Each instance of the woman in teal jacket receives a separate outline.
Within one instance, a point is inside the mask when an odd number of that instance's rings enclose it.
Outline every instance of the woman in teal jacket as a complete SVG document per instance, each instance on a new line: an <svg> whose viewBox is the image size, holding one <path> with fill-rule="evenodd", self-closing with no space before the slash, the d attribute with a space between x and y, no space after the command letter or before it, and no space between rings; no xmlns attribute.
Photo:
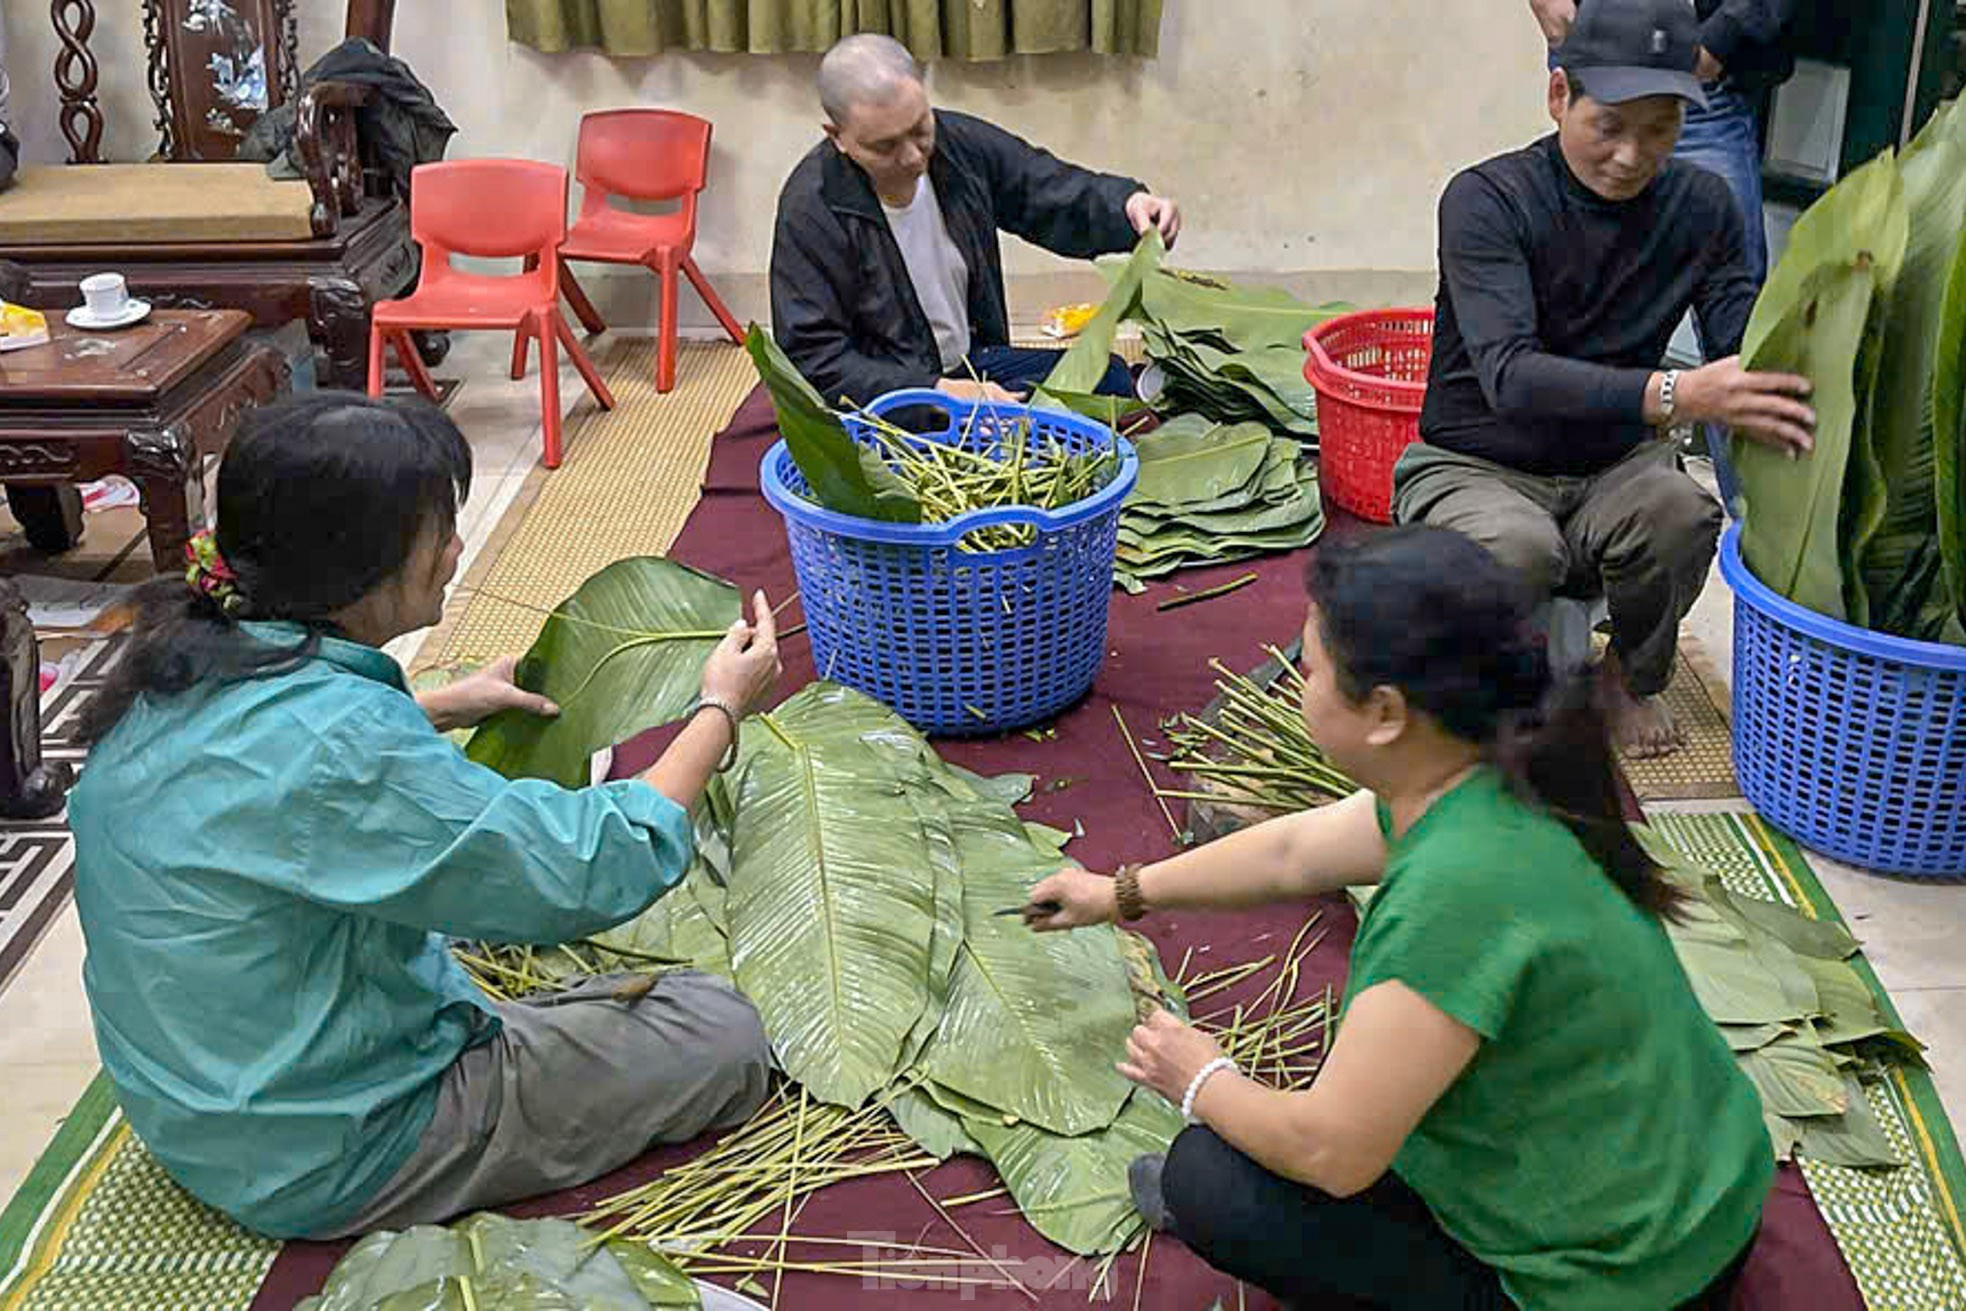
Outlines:
<svg viewBox="0 0 1966 1311"><path fill-rule="evenodd" d="M690 814L745 714L772 690L779 668L768 606L754 597L756 625L738 622L704 667L701 703L665 755L642 778L571 790L538 780L512 781L469 761L440 734L508 708L558 713L512 683L510 662L416 699L383 644L437 621L461 551L454 520L470 484L470 450L452 422L434 408L320 392L257 412L219 470L217 530L194 541L189 576L150 585L119 665L83 724L93 751L71 801L87 987L102 1060L133 1128L173 1177L201 1199L266 1235L327 1237L430 1220L589 1180L645 1149L745 1119L766 1096L769 1052L754 1010L720 979L670 973L642 998L622 1001L605 979L531 1005L493 1003L451 959L446 936L551 944L597 932L636 915L682 878L693 856Z"/></svg>

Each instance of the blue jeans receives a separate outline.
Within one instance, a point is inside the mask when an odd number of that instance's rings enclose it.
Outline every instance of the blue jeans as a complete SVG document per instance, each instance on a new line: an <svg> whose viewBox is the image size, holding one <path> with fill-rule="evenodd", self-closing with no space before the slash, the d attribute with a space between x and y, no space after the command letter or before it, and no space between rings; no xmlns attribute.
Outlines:
<svg viewBox="0 0 1966 1311"><path fill-rule="evenodd" d="M1046 379L1065 352L1058 349L1023 348L998 344L972 350L969 359L978 376L1013 392L1026 393ZM1106 373L1094 390L1099 395L1133 397L1135 393L1131 374L1125 362L1113 355Z"/></svg>
<svg viewBox="0 0 1966 1311"><path fill-rule="evenodd" d="M1705 111L1689 106L1675 158L1697 165L1723 178L1741 209L1746 232L1746 253L1751 272L1757 284L1766 280L1768 253L1763 211L1759 126L1754 102L1724 84L1707 88L1709 103ZM1707 439L1723 504L1732 514L1739 486L1729 459L1727 434L1708 424ZM1690 319L1675 337L1675 354L1684 354L1687 341L1702 360L1708 355Z"/></svg>

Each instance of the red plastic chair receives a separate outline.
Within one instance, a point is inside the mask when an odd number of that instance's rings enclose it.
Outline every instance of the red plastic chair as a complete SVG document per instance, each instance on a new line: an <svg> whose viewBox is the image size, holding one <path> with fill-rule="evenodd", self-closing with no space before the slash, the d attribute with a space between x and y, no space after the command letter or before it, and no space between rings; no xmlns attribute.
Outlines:
<svg viewBox="0 0 1966 1311"><path fill-rule="evenodd" d="M380 302L374 307L369 347L368 391L372 397L383 394L385 342L391 344L419 391L434 400L437 394L410 338L411 329L515 330L522 342L533 336L540 341L544 460L550 470L561 463L561 418L556 344L563 344L602 409L612 409L615 400L558 310L559 264L551 257L567 233L568 175L559 166L528 161L485 159L427 164L414 169L411 182L411 233L424 252L420 286L406 299ZM451 267L452 255L486 258L528 257L529 271L510 276L469 274Z"/></svg>
<svg viewBox="0 0 1966 1311"><path fill-rule="evenodd" d="M657 375L657 391L670 392L675 380L679 275L686 276L734 342L743 342L743 330L690 256L697 228L697 196L705 187L712 132L711 122L688 114L658 109L624 109L589 113L583 117L577 147L576 177L585 189L580 214L561 250L563 287L577 316L590 332L602 331L605 325L563 261L570 260L646 266L661 283ZM681 201L673 212L654 215L632 213L609 204L610 195L637 201ZM514 378L524 374L526 344L515 342Z"/></svg>

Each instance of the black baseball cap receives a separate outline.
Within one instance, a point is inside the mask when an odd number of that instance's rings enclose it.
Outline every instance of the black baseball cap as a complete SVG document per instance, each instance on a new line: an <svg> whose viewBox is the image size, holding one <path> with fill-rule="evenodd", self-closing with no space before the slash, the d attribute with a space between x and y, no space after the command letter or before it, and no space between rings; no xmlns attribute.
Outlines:
<svg viewBox="0 0 1966 1311"><path fill-rule="evenodd" d="M1708 100L1695 74L1700 43L1699 25L1692 0L1581 0L1570 33L1555 54L1558 66L1581 73L1590 98L1610 105L1650 96L1672 95L1704 108Z"/></svg>

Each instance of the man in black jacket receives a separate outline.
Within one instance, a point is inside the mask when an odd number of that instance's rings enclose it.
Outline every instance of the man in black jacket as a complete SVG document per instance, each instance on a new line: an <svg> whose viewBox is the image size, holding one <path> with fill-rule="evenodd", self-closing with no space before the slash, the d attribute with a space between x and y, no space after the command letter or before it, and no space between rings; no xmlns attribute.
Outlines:
<svg viewBox="0 0 1966 1311"><path fill-rule="evenodd" d="M1432 360L1419 433L1395 469L1395 517L1462 530L1520 571L1546 596L1560 590L1601 589L1609 604L1612 634L1602 682L1615 736L1634 755L1661 754L1677 745L1678 733L1660 699L1674 662L1678 626L1705 584L1720 525L1720 508L1680 467L1667 431L1673 423L1710 421L1796 455L1811 448L1814 417L1802 377L1744 371L1736 355L1758 290L1746 257L1742 218L1720 178L1672 158L1684 107L1705 96L1695 76L1700 32L1687 0L1587 0L1549 75L1549 103L1557 134L1466 170L1450 183L1440 203L1440 282ZM1721 360L1686 372L1657 368L1673 329L1690 308Z"/></svg>
<svg viewBox="0 0 1966 1311"><path fill-rule="evenodd" d="M1079 169L978 118L931 108L918 66L903 45L889 37L863 34L839 41L822 61L819 84L827 137L797 165L780 195L770 272L774 337L827 401L864 404L889 391L929 386L965 398L1004 400L1043 380L1059 353L1011 348L997 230L1007 230L1058 255L1083 258L1125 251L1151 226L1171 244L1180 230L1179 207L1132 179ZM1099 390L1127 394L1131 381L1117 359Z"/></svg>

